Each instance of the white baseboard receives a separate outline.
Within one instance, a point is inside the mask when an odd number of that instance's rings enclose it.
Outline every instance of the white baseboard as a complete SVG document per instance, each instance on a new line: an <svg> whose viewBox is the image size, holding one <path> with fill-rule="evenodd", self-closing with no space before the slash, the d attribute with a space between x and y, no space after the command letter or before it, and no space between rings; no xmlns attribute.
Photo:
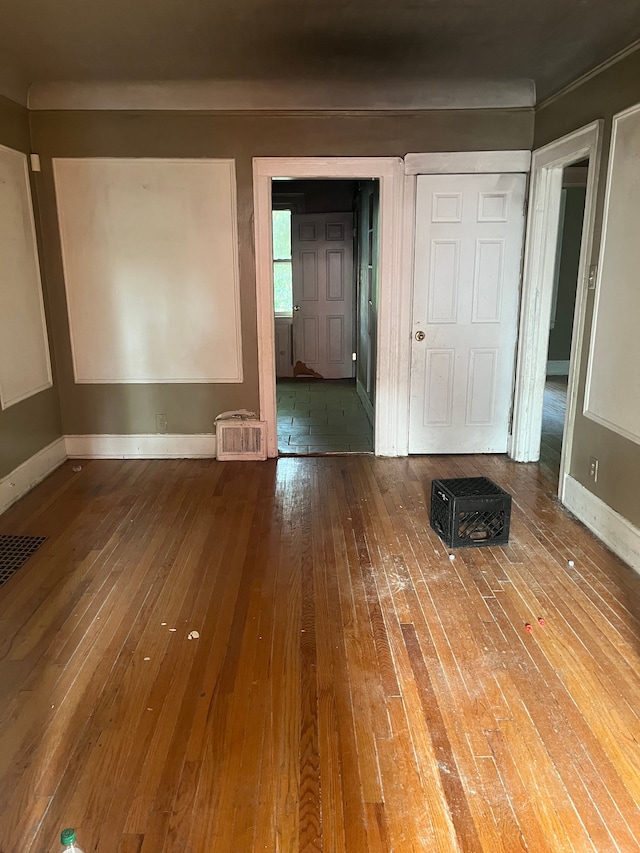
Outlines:
<svg viewBox="0 0 640 853"><path fill-rule="evenodd" d="M370 422L371 426L374 427L374 409L365 389L360 380L357 380L356 387L357 393Z"/></svg>
<svg viewBox="0 0 640 853"><path fill-rule="evenodd" d="M570 360L553 360L547 361L546 372L546 376L555 376L553 375L565 376L569 376Z"/></svg>
<svg viewBox="0 0 640 853"><path fill-rule="evenodd" d="M67 457L64 437L61 437L42 449L0 480L0 513L4 512L11 505L22 497L64 462Z"/></svg>
<svg viewBox="0 0 640 853"><path fill-rule="evenodd" d="M566 474L563 499L564 505L618 556L640 573L640 530L569 475Z"/></svg>
<svg viewBox="0 0 640 853"><path fill-rule="evenodd" d="M68 458L103 459L152 459L175 458L216 458L216 437L212 434L150 434L116 435L99 434L95 435L69 435L65 437Z"/></svg>

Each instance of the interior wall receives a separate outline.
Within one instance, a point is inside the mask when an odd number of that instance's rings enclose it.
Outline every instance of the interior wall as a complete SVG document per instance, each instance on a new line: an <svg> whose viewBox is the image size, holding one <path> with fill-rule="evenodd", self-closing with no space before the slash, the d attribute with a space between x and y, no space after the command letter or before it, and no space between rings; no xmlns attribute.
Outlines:
<svg viewBox="0 0 640 853"><path fill-rule="evenodd" d="M62 435L58 397L55 385L0 411L0 478L4 477L32 456ZM0 144L25 153L30 152L29 126L27 110L0 96ZM37 230L38 226L38 211L32 180L32 194ZM47 305L47 293L43 274L43 286L46 311ZM0 287L4 271L0 268ZM47 316L47 322L51 330L51 319Z"/></svg>
<svg viewBox="0 0 640 853"><path fill-rule="evenodd" d="M273 181L273 193L274 201L287 201L291 199L299 202L296 206L295 213L349 213L353 210L354 198L357 186L357 181L339 180L297 180Z"/></svg>
<svg viewBox="0 0 640 853"><path fill-rule="evenodd" d="M567 187L559 262L557 294L555 321L549 336L548 361L566 361L570 359L577 279L583 225L586 190L582 187Z"/></svg>
<svg viewBox="0 0 640 853"><path fill-rule="evenodd" d="M533 112L526 110L425 111L416 113L303 113L252 113L234 114L178 112L39 111L30 113L33 150L39 153L42 162L41 199L47 271L51 294L52 324L56 340L64 433L71 434L123 434L155 432L155 413L166 413L169 433L211 433L213 418L221 411L245 407L254 411L259 407L253 230L252 157L278 156L404 156L407 152L514 149L530 148L533 130ZM192 157L231 158L236 161L240 288L242 333L243 383L231 385L202 384L82 385L74 384L51 161L52 157Z"/></svg>
<svg viewBox="0 0 640 853"><path fill-rule="evenodd" d="M579 386L572 455L569 465L569 474L612 508L635 525L640 527L640 502L637 497L640 478L640 445L583 415L588 357L594 308L594 292L589 290L587 297L583 346L579 358ZM640 102L640 51L636 51L544 104L536 110L534 144L535 149L598 119L604 119L603 148L599 181L592 263L598 262L602 233L602 226L613 115ZM598 480L595 484L589 477L590 456L599 460ZM625 375L611 376L611 382L625 382ZM602 292L606 300L606 286Z"/></svg>

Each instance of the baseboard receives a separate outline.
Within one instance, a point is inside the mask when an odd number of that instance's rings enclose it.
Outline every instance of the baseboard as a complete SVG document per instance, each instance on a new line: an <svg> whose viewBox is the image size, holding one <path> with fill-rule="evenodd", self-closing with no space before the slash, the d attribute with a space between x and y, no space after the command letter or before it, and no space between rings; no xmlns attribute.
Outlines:
<svg viewBox="0 0 640 853"><path fill-rule="evenodd" d="M175 458L216 458L216 437L212 434L150 434L116 435L99 434L95 435L69 435L65 437L68 458L103 459L152 459Z"/></svg>
<svg viewBox="0 0 640 853"><path fill-rule="evenodd" d="M67 456L64 437L61 437L39 451L0 480L0 514L2 513L62 464L66 460Z"/></svg>
<svg viewBox="0 0 640 853"><path fill-rule="evenodd" d="M547 361L546 372L546 376L553 376L557 375L562 376L569 376L570 360L553 360L551 361Z"/></svg>
<svg viewBox="0 0 640 853"><path fill-rule="evenodd" d="M374 409L365 389L360 380L357 380L356 387L357 393L372 427L374 427Z"/></svg>
<svg viewBox="0 0 640 853"><path fill-rule="evenodd" d="M640 573L640 530L569 475L565 475L564 505L618 556Z"/></svg>

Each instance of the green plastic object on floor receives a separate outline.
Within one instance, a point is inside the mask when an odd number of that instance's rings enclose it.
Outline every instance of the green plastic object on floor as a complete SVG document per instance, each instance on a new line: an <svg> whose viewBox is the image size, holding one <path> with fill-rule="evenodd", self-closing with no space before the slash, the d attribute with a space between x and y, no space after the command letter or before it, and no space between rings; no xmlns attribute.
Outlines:
<svg viewBox="0 0 640 853"><path fill-rule="evenodd" d="M85 853L76 843L76 833L74 828L66 828L61 833L60 839L64 853Z"/></svg>

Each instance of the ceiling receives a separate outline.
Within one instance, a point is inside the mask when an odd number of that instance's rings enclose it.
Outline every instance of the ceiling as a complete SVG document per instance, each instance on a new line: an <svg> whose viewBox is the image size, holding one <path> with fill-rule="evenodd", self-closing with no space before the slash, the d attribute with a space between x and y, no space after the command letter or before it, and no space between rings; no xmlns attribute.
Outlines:
<svg viewBox="0 0 640 853"><path fill-rule="evenodd" d="M534 81L538 102L640 38L640 0L63 0L2 0L0 7L0 87L20 100L30 85L62 81L68 83L182 81L306 81L320 83L403 81Z"/></svg>

